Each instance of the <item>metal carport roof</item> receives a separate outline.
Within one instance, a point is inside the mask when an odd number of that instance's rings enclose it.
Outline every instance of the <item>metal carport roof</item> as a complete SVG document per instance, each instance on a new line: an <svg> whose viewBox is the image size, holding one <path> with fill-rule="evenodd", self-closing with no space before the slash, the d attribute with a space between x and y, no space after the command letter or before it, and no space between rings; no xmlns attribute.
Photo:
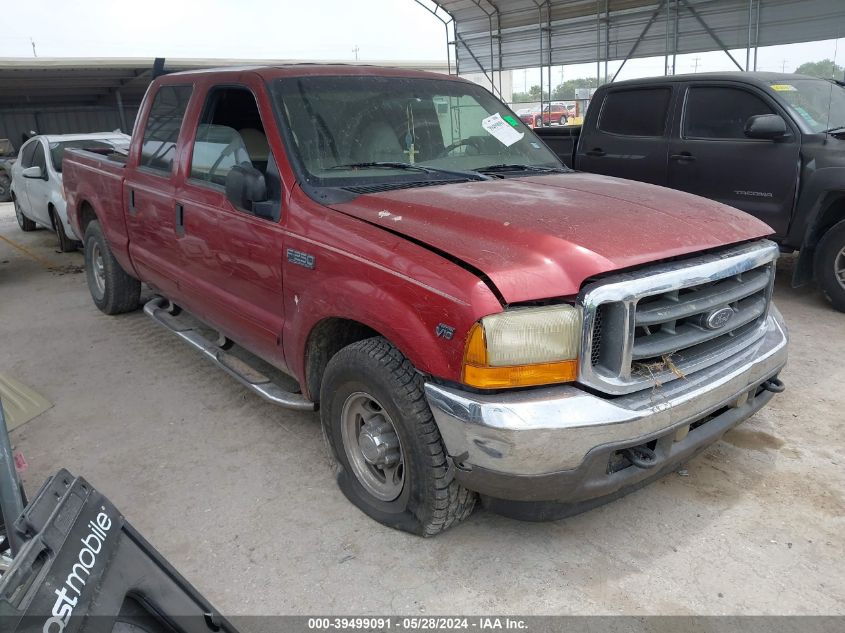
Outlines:
<svg viewBox="0 0 845 633"><path fill-rule="evenodd" d="M482 72L491 74L502 70L627 59L635 57L666 56L668 69L670 57L680 54L718 50L746 49L745 60L731 56L739 69L754 69L752 54L756 47L845 37L845 0L416 0L420 4L428 3L436 8L436 15L453 30L457 71L463 73Z"/></svg>

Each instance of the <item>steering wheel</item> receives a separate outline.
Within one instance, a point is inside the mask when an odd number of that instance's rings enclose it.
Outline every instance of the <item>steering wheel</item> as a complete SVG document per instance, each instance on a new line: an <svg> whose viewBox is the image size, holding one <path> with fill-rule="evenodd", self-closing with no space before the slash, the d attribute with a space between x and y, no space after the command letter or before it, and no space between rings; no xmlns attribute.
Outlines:
<svg viewBox="0 0 845 633"><path fill-rule="evenodd" d="M460 139L446 147L438 156L439 159L447 156L452 152L457 149L464 146L475 150L475 155L481 154L481 149L478 144L478 140L474 137L470 137L465 139Z"/></svg>

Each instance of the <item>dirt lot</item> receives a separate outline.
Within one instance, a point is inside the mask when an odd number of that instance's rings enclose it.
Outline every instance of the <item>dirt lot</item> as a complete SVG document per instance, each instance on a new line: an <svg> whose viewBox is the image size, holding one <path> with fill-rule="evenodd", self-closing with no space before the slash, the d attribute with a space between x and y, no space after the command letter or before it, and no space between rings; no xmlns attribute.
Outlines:
<svg viewBox="0 0 845 633"><path fill-rule="evenodd" d="M53 235L44 230L25 234L18 229L10 205L0 205L0 368L48 397L56 406L12 434L30 464L24 480L30 493L60 465L86 478L105 493L164 555L226 614L382 613L661 614L845 614L845 364L845 315L832 311L817 291L789 288L790 258L782 258L776 299L792 331L791 363L782 375L789 390L678 473L600 509L556 523L527 524L478 511L468 522L430 541L380 527L355 509L337 490L315 415L279 410L249 393L139 312L114 318L101 314L89 299L80 254L57 254Z"/></svg>

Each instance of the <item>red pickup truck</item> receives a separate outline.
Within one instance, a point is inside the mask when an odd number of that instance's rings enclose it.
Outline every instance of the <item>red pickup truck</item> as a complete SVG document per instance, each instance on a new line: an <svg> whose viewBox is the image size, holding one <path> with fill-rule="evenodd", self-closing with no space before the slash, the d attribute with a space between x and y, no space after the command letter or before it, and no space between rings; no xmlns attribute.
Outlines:
<svg viewBox="0 0 845 633"><path fill-rule="evenodd" d="M657 186L569 171L504 104L477 85L453 77L390 69L336 66L289 66L176 73L155 79L142 103L126 160L71 150L63 162L70 223L84 240L88 284L95 304L108 315L138 308L141 282L159 294L145 305L145 312L253 391L283 406L318 411L337 464L339 485L352 502L381 523L422 535L433 535L468 516L479 499L495 511L532 520L561 517L613 498L671 470L762 407L783 385L777 376L786 362L787 331L771 298L777 247L765 238L771 229L757 219L721 204Z"/></svg>

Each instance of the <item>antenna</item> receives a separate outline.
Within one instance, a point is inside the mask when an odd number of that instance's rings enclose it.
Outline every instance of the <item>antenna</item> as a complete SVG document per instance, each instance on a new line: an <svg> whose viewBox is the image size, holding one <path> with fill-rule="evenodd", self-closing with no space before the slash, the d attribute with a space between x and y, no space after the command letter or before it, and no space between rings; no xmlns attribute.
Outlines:
<svg viewBox="0 0 845 633"><path fill-rule="evenodd" d="M355 57L355 61L358 61L358 54L360 50L359 46L357 44L353 47L352 52L353 52Z"/></svg>
<svg viewBox="0 0 845 633"><path fill-rule="evenodd" d="M36 45L33 38L31 37L30 36L31 47L32 45L33 57L37 58Z"/></svg>

